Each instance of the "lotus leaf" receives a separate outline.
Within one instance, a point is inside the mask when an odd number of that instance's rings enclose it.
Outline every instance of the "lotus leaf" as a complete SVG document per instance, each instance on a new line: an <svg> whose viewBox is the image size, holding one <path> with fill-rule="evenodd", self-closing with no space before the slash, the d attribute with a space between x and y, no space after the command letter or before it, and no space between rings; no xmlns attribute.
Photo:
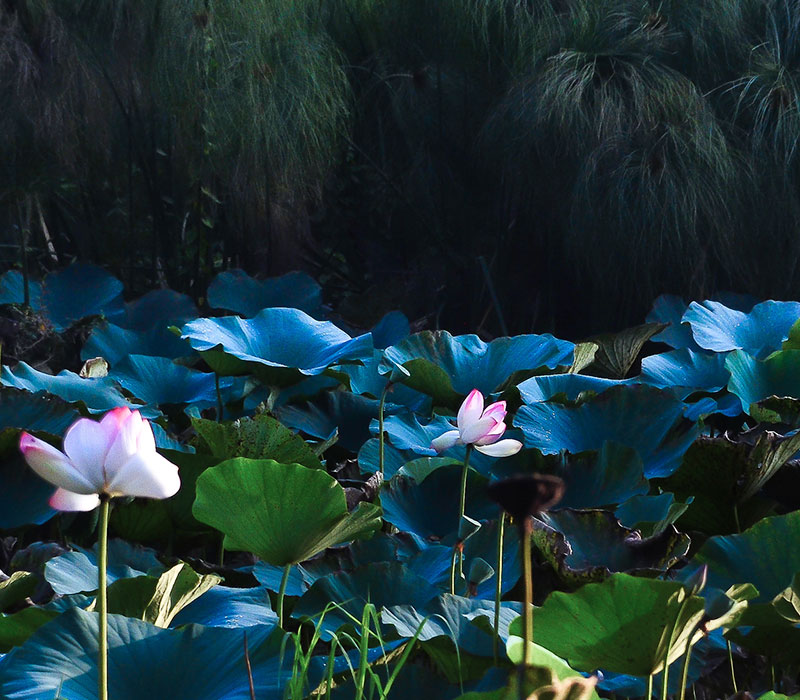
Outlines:
<svg viewBox="0 0 800 700"><path fill-rule="evenodd" d="M23 304L25 295L24 290L24 278L22 273L16 270L9 270L0 277L0 305L9 304ZM36 280L28 279L30 305L32 309L37 310L41 308L41 283Z"/></svg>
<svg viewBox="0 0 800 700"><path fill-rule="evenodd" d="M102 357L112 366L131 354L154 356L174 359L191 355L193 351L189 344L163 327L154 327L144 331L131 330L109 323L105 323L95 326L81 351L81 358L87 360L96 357Z"/></svg>
<svg viewBox="0 0 800 700"><path fill-rule="evenodd" d="M64 331L76 322L88 317L101 315L110 320L122 318L124 311L124 305L122 295L123 286L120 281L102 268L92 265L76 263L60 270L49 273L43 281L41 300L45 315L56 331Z"/></svg>
<svg viewBox="0 0 800 700"><path fill-rule="evenodd" d="M211 282L207 291L208 305L213 308L226 309L247 318L255 317L262 309L277 307L289 307L298 309L315 318L323 318L321 286L304 272L291 272L282 276L263 280L256 280L239 268L219 273Z"/></svg>

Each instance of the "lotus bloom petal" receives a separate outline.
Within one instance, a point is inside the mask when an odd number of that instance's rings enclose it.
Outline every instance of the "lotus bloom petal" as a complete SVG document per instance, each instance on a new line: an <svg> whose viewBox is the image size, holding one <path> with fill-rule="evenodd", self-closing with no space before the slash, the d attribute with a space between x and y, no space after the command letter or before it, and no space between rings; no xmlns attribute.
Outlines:
<svg viewBox="0 0 800 700"><path fill-rule="evenodd" d="M509 439L500 440L491 444L485 445L476 445L475 449L484 454L494 457L504 457L514 455L522 449L523 445L519 440Z"/></svg>
<svg viewBox="0 0 800 700"><path fill-rule="evenodd" d="M507 413L506 407L507 405L506 401L499 401L492 404L485 409L481 417L492 417L499 422L503 422Z"/></svg>
<svg viewBox="0 0 800 700"><path fill-rule="evenodd" d="M80 417L68 430L64 439L64 453L23 431L20 439L20 448L27 462L38 475L59 488L50 499L52 508L68 511L93 510L100 502L100 495L146 497L162 499L173 495L181 488L178 467L157 453L151 425L137 412L124 407L112 410L99 422Z"/></svg>
<svg viewBox="0 0 800 700"><path fill-rule="evenodd" d="M480 439L475 441L475 445L487 445L495 442L502 436L506 429L504 422L499 422Z"/></svg>
<svg viewBox="0 0 800 700"><path fill-rule="evenodd" d="M97 484L93 483L76 468L65 454L43 441L23 431L20 437L20 449L26 461L36 474L53 485L81 494L98 493Z"/></svg>
<svg viewBox="0 0 800 700"><path fill-rule="evenodd" d="M432 441L431 447L438 452L441 452L446 450L458 443L459 439L459 430L452 430L444 433Z"/></svg>
<svg viewBox="0 0 800 700"><path fill-rule="evenodd" d="M58 488L54 493L49 500L50 507L60 511L90 511L95 509L100 503L100 497L96 494L79 494L66 490L62 488Z"/></svg>
<svg viewBox="0 0 800 700"><path fill-rule="evenodd" d="M171 497L180 489L180 480L177 467L155 451L151 453L145 452L134 454L116 473L107 485L107 492L111 495L125 495L161 499Z"/></svg>
<svg viewBox="0 0 800 700"><path fill-rule="evenodd" d="M462 434L468 426L472 425L481 418L484 408L484 399L481 393L477 389L473 389L461 405L458 412L457 419L457 427Z"/></svg>
<svg viewBox="0 0 800 700"><path fill-rule="evenodd" d="M491 417L481 418L477 421L464 427L461 431L461 441L468 444L477 442L490 433L494 435L498 421ZM500 425L504 425L501 421Z"/></svg>

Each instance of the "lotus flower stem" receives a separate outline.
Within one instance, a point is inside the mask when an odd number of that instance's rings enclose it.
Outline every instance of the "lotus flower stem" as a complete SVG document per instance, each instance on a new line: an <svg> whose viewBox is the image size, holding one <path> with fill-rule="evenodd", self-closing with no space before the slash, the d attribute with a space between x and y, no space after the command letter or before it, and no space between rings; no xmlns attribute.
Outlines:
<svg viewBox="0 0 800 700"><path fill-rule="evenodd" d="M386 397L392 385L391 381L388 380L381 394L379 406L379 413L378 417L379 423L379 472L382 476L384 472L385 452L384 418Z"/></svg>
<svg viewBox="0 0 800 700"><path fill-rule="evenodd" d="M693 634L691 634L687 642L686 653L685 651L680 688L680 700L685 700L685 695L688 678L688 674L692 651L692 645L691 641Z"/></svg>
<svg viewBox="0 0 800 700"><path fill-rule="evenodd" d="M652 673L648 675L647 680L646 696L646 700L651 700L653 693L653 681L654 677Z"/></svg>
<svg viewBox="0 0 800 700"><path fill-rule="evenodd" d="M98 700L108 700L108 681L107 676L108 672L107 653L108 641L107 618L107 536L109 516L110 498L105 494L100 494L101 505L98 537L98 581L97 610L99 614L99 647L98 670Z"/></svg>
<svg viewBox="0 0 800 700"><path fill-rule="evenodd" d="M281 582L277 600L278 623L280 628L284 630L284 599L292 564L287 564L284 568L283 576Z"/></svg>
<svg viewBox="0 0 800 700"><path fill-rule="evenodd" d="M215 379L215 383L217 402L217 423L222 422L223 418L223 403L220 386L219 375L216 371L214 374Z"/></svg>
<svg viewBox="0 0 800 700"><path fill-rule="evenodd" d="M466 449L462 472L460 491L459 520L458 523L460 525L465 514L466 491L470 457L473 448L473 444L467 444ZM450 574L451 582L451 593L454 593L454 577L455 579L454 567L458 565L458 576L463 578L463 560L458 545L458 541L455 546L454 556L451 563L451 570Z"/></svg>
<svg viewBox="0 0 800 700"><path fill-rule="evenodd" d="M524 637L523 658L523 666L528 667L531 663L531 652L534 641L533 632L533 617L532 613L533 601L533 578L530 536L533 529L532 518L528 516L519 524L520 536L520 544L522 556L524 583L523 622Z"/></svg>
<svg viewBox="0 0 800 700"><path fill-rule="evenodd" d="M502 587L503 563L504 529L505 521L505 512L501 511L498 521L497 555L496 572L495 593L493 655L495 667L499 662L499 623L501 604Z"/></svg>
<svg viewBox="0 0 800 700"><path fill-rule="evenodd" d="M457 543L453 548L451 559L450 574L450 594L455 596L455 586L456 564L456 558L460 555L459 549Z"/></svg>
<svg viewBox="0 0 800 700"><path fill-rule="evenodd" d="M661 700L667 700L668 696L668 688L670 657L676 632L686 607L692 596L686 595L679 608L670 632L667 642L664 660L663 681L661 691ZM689 638L691 642L692 635Z"/></svg>
<svg viewBox="0 0 800 700"><path fill-rule="evenodd" d="M732 646L730 640L726 640L728 654L729 660L730 672L733 690L734 690L734 694L738 693L738 689L737 684L735 673L733 657ZM772 667L773 675L773 688L774 686L774 666Z"/></svg>

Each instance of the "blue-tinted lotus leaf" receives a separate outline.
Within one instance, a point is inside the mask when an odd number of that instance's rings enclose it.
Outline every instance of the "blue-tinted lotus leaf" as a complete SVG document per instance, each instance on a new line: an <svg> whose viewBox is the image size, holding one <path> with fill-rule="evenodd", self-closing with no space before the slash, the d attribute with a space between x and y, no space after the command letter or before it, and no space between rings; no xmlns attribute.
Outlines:
<svg viewBox="0 0 800 700"><path fill-rule="evenodd" d="M151 422L151 426L154 434L156 445L160 450L165 449L191 453L195 453L195 448L191 445L181 443L178 438L166 431L159 423Z"/></svg>
<svg viewBox="0 0 800 700"><path fill-rule="evenodd" d="M283 567L275 566L259 560L252 568L252 573L258 582L269 591L278 592L279 590L284 571ZM315 578L307 573L301 564L292 567L288 579L285 594L291 596L300 596L307 590Z"/></svg>
<svg viewBox="0 0 800 700"><path fill-rule="evenodd" d="M445 593L433 599L425 606L406 604L389 607L382 612L382 621L386 624L392 626L401 637L411 638L424 620L425 621L418 639L424 643L443 637L449 639L463 651L478 656L493 656L492 634L488 631L494 626L494 602L490 600L483 600L452 595ZM508 639L510 623L520 614L521 604L514 602L502 602L501 606L499 634L503 643ZM479 618L484 618L488 624L478 623Z"/></svg>
<svg viewBox="0 0 800 700"><path fill-rule="evenodd" d="M710 535L734 533L756 522L769 512L771 503L758 495L759 491L800 448L800 434L787 438L770 431L763 431L741 437L735 441L727 436L699 438L687 452L680 468L666 480L660 482L658 486L684 500L692 496L693 500L678 522L683 530L697 530Z"/></svg>
<svg viewBox="0 0 800 700"><path fill-rule="evenodd" d="M225 533L224 545L226 549L252 552L273 565L284 566L301 562L331 546L373 534L381 526L380 509L372 504L361 503L353 513L348 512L344 490L335 479L320 469L310 469L298 464L283 464L270 460L235 458L204 471L197 479L197 494L193 510L195 517Z"/></svg>
<svg viewBox="0 0 800 700"><path fill-rule="evenodd" d="M725 355L717 353L712 354L684 349L679 349L662 354L649 356L642 359L642 371L639 379L643 383L663 389L671 389L682 399L696 392L714 393L727 386L730 374L725 365Z"/></svg>
<svg viewBox="0 0 800 700"><path fill-rule="evenodd" d="M787 337L792 326L800 317L800 302L766 301L756 305L749 313L729 308L720 302L707 301L700 303L692 302L681 320L690 324L695 341L703 348L717 352L726 352L734 350L742 350L760 359L781 348L781 344Z"/></svg>
<svg viewBox="0 0 800 700"><path fill-rule="evenodd" d="M95 327L81 350L81 358L87 360L96 357L104 357L112 367L129 354L149 355L174 359L191 355L193 351L190 345L165 327L154 327L144 331L129 330L110 323L105 323Z"/></svg>
<svg viewBox="0 0 800 700"><path fill-rule="evenodd" d="M599 394L610 388L621 385L632 384L631 380L610 379L571 373L565 373L532 377L519 384L517 388L524 403L535 403L547 401L556 397L565 397L567 401L573 402L579 399L580 395L590 392Z"/></svg>
<svg viewBox="0 0 800 700"><path fill-rule="evenodd" d="M432 440L447 431L455 429L455 421L436 414L432 420L423 425L415 414L406 412L385 417L384 430L392 446L403 452L406 457L405 462L422 455L437 456L436 451L431 448ZM470 467L485 475L489 475L498 462L498 459L473 451L470 461ZM442 456L464 461L467 448L463 445L456 445L441 453ZM370 427L374 435L378 433L378 420L373 420ZM511 437L512 433L506 436Z"/></svg>
<svg viewBox="0 0 800 700"><path fill-rule="evenodd" d="M277 616L271 607L267 588L263 586L252 588L235 588L217 585L182 609L172 621L171 626L178 627L187 624L194 623L209 627L223 627L236 629L261 625L277 626Z"/></svg>
<svg viewBox="0 0 800 700"><path fill-rule="evenodd" d="M337 444L355 453L370 437L369 423L378 416L378 401L347 392L341 392L325 392L318 400L300 405L296 404L285 405L275 409L274 414L287 427L301 431L307 435L328 441L338 430Z"/></svg>
<svg viewBox="0 0 800 700"><path fill-rule="evenodd" d="M647 314L646 321L656 323L665 323L669 326L663 330L651 339L656 342L662 342L676 349L683 348L694 350L700 350L692 334L691 326L687 323L682 323L683 314L687 311L687 303L682 299L674 295L665 294L658 297L654 302L652 310Z"/></svg>
<svg viewBox="0 0 800 700"><path fill-rule="evenodd" d="M643 466L641 458L636 450L618 443L606 442L599 451L583 453L569 457L557 475L564 479L567 488L557 506L561 508L597 508L602 506L619 504L635 495L647 493L649 485L643 474Z"/></svg>
<svg viewBox="0 0 800 700"><path fill-rule="evenodd" d="M250 418L238 419L230 423L221 423L205 419L192 419L192 425L198 434L207 450L221 461L235 457L245 457L251 459L268 459L284 463L297 463L313 469L321 469L322 465L319 459L308 444L298 435L294 433L276 419L263 413Z"/></svg>
<svg viewBox="0 0 800 700"><path fill-rule="evenodd" d="M16 388L0 386L0 431L9 428L17 428L29 431L39 431L49 433L53 435L61 435L72 422L79 417L78 412L58 397L41 394L34 394L23 388ZM4 444L4 440L0 440L0 445Z"/></svg>
<svg viewBox="0 0 800 700"><path fill-rule="evenodd" d="M663 632L676 624L669 659L671 664L683 655L687 641L704 615L704 602L702 598L687 595L682 583L642 578L619 573L600 583L590 583L571 593L557 591L550 594L541 607L534 610L534 638L536 642L568 661L572 667L582 671L593 671L599 668L617 673L645 676L662 670L670 635Z"/></svg>
<svg viewBox="0 0 800 700"><path fill-rule="evenodd" d="M337 375L353 394L365 395L379 400L390 379L390 374L381 372L383 353L379 350L375 350L371 359L365 361L361 364L352 364L339 366L334 368ZM411 410L430 413L424 409L429 406L431 400L428 396L400 383L394 383L387 392L387 406L405 406Z"/></svg>
<svg viewBox="0 0 800 700"><path fill-rule="evenodd" d="M425 331L413 335L385 351L388 362L405 367L410 374L402 380L407 385L433 397L435 404L457 409L466 394L476 388L486 395L499 391L511 376L518 372L533 371L543 368L551 370L560 365L570 365L573 357L574 344L559 340L550 335L525 335L499 338L487 344L475 335L453 336L445 331Z"/></svg>
<svg viewBox="0 0 800 700"><path fill-rule="evenodd" d="M332 633L345 625L358 628L350 616L360 621L365 603L372 603L377 609L402 604L422 608L438 595L438 590L428 582L410 571L399 562L379 562L356 568L352 571L341 571L317 580L297 602L292 613L293 617L306 618L317 618L331 601L341 607L328 610L320 625L325 639L330 639Z"/></svg>
<svg viewBox="0 0 800 700"><path fill-rule="evenodd" d="M238 630L191 625L179 630L158 628L145 622L111 614L108 621L108 664L109 696L117 700L140 700L144 697L155 698L183 697L195 700L243 700L250 697L242 630ZM73 700L95 700L97 696L98 615L73 608L39 629L25 644L0 662L0 696L13 700L51 700L56 696ZM291 673L291 665L280 664L280 638L271 626L248 628L248 651L256 697L266 700L279 700L282 696L282 687Z"/></svg>
<svg viewBox="0 0 800 700"><path fill-rule="evenodd" d="M29 468L21 454L6 454L0 460L0 530L10 529L26 525L39 525L50 519L56 513L47 504L56 488L39 477Z"/></svg>
<svg viewBox="0 0 800 700"><path fill-rule="evenodd" d="M188 321L197 318L199 314L197 307L192 299L187 295L168 289L156 289L148 292L125 306L124 327L137 331L147 331L155 327L167 327L173 325L179 326Z"/></svg>
<svg viewBox="0 0 800 700"><path fill-rule="evenodd" d="M688 402L685 414L686 420L697 421L713 414L718 414L729 417L739 417L742 413L742 405L741 401L737 396L726 391L723 391L713 397L709 396L704 396L693 402Z"/></svg>
<svg viewBox="0 0 800 700"><path fill-rule="evenodd" d="M243 319L237 316L217 318L200 318L184 326L183 335L195 349L199 351L213 370L222 375L254 373L269 384L286 385L296 383L305 376L320 374L333 365L370 359L373 349L371 336L367 334L353 338L330 322L315 320L300 310L284 308L267 308L251 319Z"/></svg>
<svg viewBox="0 0 800 700"><path fill-rule="evenodd" d="M71 551L49 560L45 565L44 576L57 594L66 595L97 590L98 571L96 547L94 551L76 547L76 551ZM160 575L164 568L157 558L155 550L135 547L122 540L113 539L109 541L107 575L109 584L119 579L151 574Z"/></svg>
<svg viewBox="0 0 800 700"><path fill-rule="evenodd" d="M663 493L655 495L640 495L634 496L622 504L614 511L614 515L624 527L639 530L644 537L659 534L669 525L674 524L686 510L692 501L692 497L687 498L687 503L676 502L674 494L670 493Z"/></svg>
<svg viewBox="0 0 800 700"><path fill-rule="evenodd" d="M24 285L24 278L21 272L14 270L9 270L0 277L0 305L7 304L23 304L25 296ZM29 298L31 309L38 310L41 306L41 283L33 279L28 279L29 291Z"/></svg>
<svg viewBox="0 0 800 700"><path fill-rule="evenodd" d="M216 383L214 374L195 370L175 363L168 358L133 354L128 356L115 365L109 376L133 396L153 408L163 404L192 404L200 409L217 405ZM220 391L226 391L233 385L233 379L229 377L219 378Z"/></svg>
<svg viewBox="0 0 800 700"><path fill-rule="evenodd" d="M800 548L796 545L800 538L800 510L788 514L764 518L741 534L710 537L695 555L686 571L687 577L704 564L708 565L708 587L726 590L734 584L751 583L758 589L759 595L752 602L759 603L770 601L793 582L794 577L800 570Z"/></svg>
<svg viewBox="0 0 800 700"><path fill-rule="evenodd" d="M771 396L800 398L800 350L787 350L776 353L764 360L759 360L746 352L738 351L730 353L725 361L731 376L728 386L729 391L740 398L745 411L749 414L753 405Z"/></svg>
<svg viewBox="0 0 800 700"><path fill-rule="evenodd" d="M88 317L101 315L110 320L120 319L124 313L124 304L122 295L123 283L103 269L93 265L77 263L48 274L43 281L41 298L44 314L57 332L69 328L73 323Z"/></svg>
<svg viewBox="0 0 800 700"><path fill-rule="evenodd" d="M442 590L449 590L449 571L452 554L452 547L438 544L432 544L422 550L408 560L409 569ZM481 528L464 543L465 568L468 568L473 558L480 557L495 567L497 560L497 532L498 520L481 523ZM519 541L516 527L506 526L504 530L503 568L502 592L505 594L515 586L521 575L521 567L519 559ZM480 599L493 599L497 579L493 577L478 585L474 597Z"/></svg>
<svg viewBox="0 0 800 700"><path fill-rule="evenodd" d="M380 349L384 349L399 343L410 334L410 327L408 319L401 311L391 311L384 315L378 323L371 329L375 348Z"/></svg>
<svg viewBox="0 0 800 700"><path fill-rule="evenodd" d="M318 319L324 318L324 312L320 285L307 274L300 272L291 272L279 277L258 280L251 277L239 269L219 273L210 283L207 293L209 307L229 310L244 317L251 318L266 308L283 307L298 309Z"/></svg>
<svg viewBox="0 0 800 700"><path fill-rule="evenodd" d="M32 392L46 392L59 397L70 404L77 404L81 407L85 407L89 413L102 413L119 406L127 406L132 409L140 409L143 416L150 418L158 415L158 411L137 405L125 399L111 377L95 378L84 378L65 369L56 376L37 371L23 362L19 362L13 371L8 366L3 366L0 381L4 385L26 390Z"/></svg>
<svg viewBox="0 0 800 700"><path fill-rule="evenodd" d="M644 385L612 387L574 408L548 403L538 403L523 405L516 414L513 424L523 430L526 446L535 448L546 454L557 454L563 451L574 453L600 449L606 441L616 442L636 449L643 461L645 477L667 476L679 466L681 458L699 432L697 425L684 419L684 404L669 392Z"/></svg>
<svg viewBox="0 0 800 700"><path fill-rule="evenodd" d="M550 562L564 581L573 585L581 585L590 581L602 581L615 572L628 572L651 575L655 575L671 566L688 551L690 542L688 537L679 533L673 526L667 527L661 534L643 540L637 532L621 526L614 516L606 511L596 510L577 511L565 509L560 511L541 514L534 521L533 542L546 560Z"/></svg>
<svg viewBox="0 0 800 700"><path fill-rule="evenodd" d="M459 521L459 501L461 466L439 468L429 475L421 485L406 477L396 476L381 489L380 499L384 512L384 519L403 531L408 532L424 540L437 541L448 535L453 535L457 532ZM488 520L496 518L498 513L497 505L490 501L484 491L488 480L479 474L470 470L467 481L466 512L475 520Z"/></svg>
<svg viewBox="0 0 800 700"><path fill-rule="evenodd" d="M380 462L380 446L379 439L373 438L363 444L358 453L358 461L359 469L365 473L374 473L379 470ZM395 448L387 442L384 445L384 475L386 479L392 478L408 460L405 452L399 450Z"/></svg>

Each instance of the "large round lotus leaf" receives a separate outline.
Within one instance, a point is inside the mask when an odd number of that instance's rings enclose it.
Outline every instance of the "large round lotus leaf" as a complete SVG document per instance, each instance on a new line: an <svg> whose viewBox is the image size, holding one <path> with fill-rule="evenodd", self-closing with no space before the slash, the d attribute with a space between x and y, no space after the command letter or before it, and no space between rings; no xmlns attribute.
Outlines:
<svg viewBox="0 0 800 700"><path fill-rule="evenodd" d="M646 317L647 322L666 323L668 327L652 337L652 341L664 343L674 348L686 348L694 350L700 350L692 335L691 326L687 323L682 323L682 318L687 308L687 303L679 297L672 295L666 294L658 297L654 302L653 307Z"/></svg>
<svg viewBox="0 0 800 700"><path fill-rule="evenodd" d="M333 368L337 377L355 394L364 395L379 400L391 376L380 372L383 352L376 349L371 359L365 361L361 364L352 364L344 365ZM411 410L419 410L423 413L430 413L430 409L426 411L420 409L430 404L430 397L403 384L394 383L387 392L387 412L394 405L406 406Z"/></svg>
<svg viewBox="0 0 800 700"><path fill-rule="evenodd" d="M730 375L725 365L725 355L696 352L688 349L680 349L657 355L653 355L642 359L642 371L639 379L643 383L657 387L674 391L680 398L684 398L696 392L705 392L714 393L727 386Z"/></svg>
<svg viewBox="0 0 800 700"><path fill-rule="evenodd" d="M191 698L195 700L244 700L250 696L242 631L190 625L180 630L161 629L142 621L111 614L108 621L108 664L109 696L115 700L140 700L144 698ZM97 696L98 615L73 608L39 629L25 644L0 662L0 696L9 700L52 700L57 697L72 700L95 700ZM280 664L280 638L271 625L247 629L248 652L256 697L266 700L280 700L283 686L291 672L291 664Z"/></svg>
<svg viewBox="0 0 800 700"><path fill-rule="evenodd" d="M268 589L264 586L249 588L235 588L217 585L182 609L172 621L171 626L178 627L187 624L194 623L209 627L222 627L238 629L260 625L277 625L278 617L271 607Z"/></svg>
<svg viewBox="0 0 800 700"><path fill-rule="evenodd" d="M318 375L333 365L351 361L367 360L372 357L373 348L371 336L367 334L353 338L330 322L315 320L300 310L284 308L267 308L251 319L243 319L237 316L217 318L200 318L184 326L182 337L187 339L193 348L199 351L212 369L222 375L254 373L268 383L284 385L296 383L305 375Z"/></svg>
<svg viewBox="0 0 800 700"><path fill-rule="evenodd" d="M132 395L146 404L154 407L163 404L191 404L200 409L217 405L216 381L214 374L195 370L175 363L168 358L133 354L118 362L109 375ZM233 379L229 377L219 378L220 391L226 391L233 385Z"/></svg>
<svg viewBox="0 0 800 700"><path fill-rule="evenodd" d="M23 304L25 295L24 286L24 278L21 272L14 270L9 270L0 277L0 305L7 304ZM31 308L35 310L39 309L41 305L41 283L32 279L28 280L29 301Z"/></svg>
<svg viewBox="0 0 800 700"><path fill-rule="evenodd" d="M752 602L757 603L768 602L792 583L794 577L800 570L800 510L787 514L763 519L741 534L710 537L693 558L686 572L687 577L704 564L708 565L707 586L726 590L733 584L751 583L758 589L759 595Z"/></svg>
<svg viewBox="0 0 800 700"><path fill-rule="evenodd" d="M758 358L763 358L775 351L781 349L781 344L787 337L792 326L800 317L800 302L782 302L769 300L755 305L749 313L730 308L719 302L712 301L692 302L682 318L683 322L690 323L695 340L702 348L719 352L725 352L740 349Z"/></svg>
<svg viewBox="0 0 800 700"><path fill-rule="evenodd" d="M228 310L247 318L253 317L266 308L287 307L301 310L316 318L323 318L321 286L307 274L299 272L291 272L280 277L256 280L240 269L236 269L219 273L208 286L207 296L209 307Z"/></svg>
<svg viewBox="0 0 800 700"><path fill-rule="evenodd" d="M17 428L29 431L37 431L46 432L52 435L61 435L71 423L79 417L78 412L57 397L40 394L32 394L29 390L0 386L0 431L9 428ZM0 440L0 450L5 449L6 440Z"/></svg>
<svg viewBox="0 0 800 700"><path fill-rule="evenodd" d="M122 295L123 285L118 279L100 267L86 264L73 264L61 270L52 272L45 277L42 288L42 304L45 316L57 331L63 331L77 321L91 316L102 315L111 320L119 319L124 313L124 304Z"/></svg>
<svg viewBox="0 0 800 700"><path fill-rule="evenodd" d="M330 546L372 534L381 524L380 509L371 504L362 503L352 514L348 513L344 490L333 477L318 469L310 469L298 464L283 464L270 460L255 460L234 458L209 469L197 479L197 496L193 509L196 519L211 525L225 534L225 549L250 551L272 564L280 566L299 563Z"/></svg>
<svg viewBox="0 0 800 700"><path fill-rule="evenodd" d="M409 532L424 540L435 541L457 531L459 524L459 497L462 468L457 466L439 468L433 472L420 485L408 477L396 476L382 488L380 495L381 504L384 510L384 518L402 531ZM466 515L477 520L487 520L497 518L498 506L487 498L485 487L489 480L470 469L467 480Z"/></svg>
<svg viewBox="0 0 800 700"><path fill-rule="evenodd" d="M599 510L577 511L569 510L539 514L534 521L533 541L546 560L550 562L563 580L574 585L580 585L589 581L601 581L614 572L626 572L655 574L666 569L688 552L690 538L679 533L671 525L658 535L647 539L642 539L638 532L622 527L612 514Z"/></svg>
<svg viewBox="0 0 800 700"><path fill-rule="evenodd" d="M364 443L358 453L358 465L360 470L365 473L374 473L378 471L380 467L380 442L378 438L372 438ZM388 479L392 478L404 465L408 460L407 453L397 449L387 442L384 442L384 460L383 465L384 477Z"/></svg>
<svg viewBox="0 0 800 700"><path fill-rule="evenodd" d="M618 673L646 676L662 669L672 628L676 628L670 653L670 664L683 655L689 635L694 632L704 613L704 599L694 596L688 597L682 583L641 578L619 573L600 583L590 583L571 593L557 592L550 594L541 607L534 610L534 638L536 642L563 658L575 669L590 672L600 668Z"/></svg>
<svg viewBox="0 0 800 700"><path fill-rule="evenodd" d="M625 378L636 361L643 347L652 337L665 328L666 324L658 323L647 323L615 333L607 333L592 337L590 342L597 346L592 362L586 368L594 374L619 379Z"/></svg>
<svg viewBox="0 0 800 700"><path fill-rule="evenodd" d="M568 401L576 401L580 395L589 392L599 394L606 390L615 386L630 384L631 380L610 379L572 373L565 373L532 377L519 384L517 388L524 403L534 403L547 401L554 398L559 399L563 397Z"/></svg>
<svg viewBox="0 0 800 700"><path fill-rule="evenodd" d="M743 351L732 352L727 358L726 366L731 375L728 387L729 391L740 398L745 411L749 414L753 405L771 396L800 398L800 350L786 350L777 353L762 361Z"/></svg>
<svg viewBox="0 0 800 700"><path fill-rule="evenodd" d="M619 506L614 512L615 516L624 527L639 530L644 537L662 533L670 525L676 522L681 515L685 512L692 500L691 496L687 499L687 503L676 502L674 494L670 493L662 493L655 495L641 495L635 496Z"/></svg>
<svg viewBox="0 0 800 700"><path fill-rule="evenodd" d="M411 375L401 380L406 384L433 397L436 404L457 408L465 395L477 387L485 396L499 390L517 372L532 371L545 367L551 370L560 365L570 365L573 357L574 344L559 340L550 335L525 335L499 338L487 344L475 335L453 336L445 331L425 331L411 336L400 343L385 350L388 362L405 367Z"/></svg>
<svg viewBox="0 0 800 700"><path fill-rule="evenodd" d="M174 359L191 355L193 351L190 345L164 327L154 327L144 331L129 330L110 323L106 323L95 327L81 350L81 359L86 360L96 357L103 357L113 366L130 354L148 355Z"/></svg>
<svg viewBox="0 0 800 700"><path fill-rule="evenodd" d="M438 595L438 590L423 578L411 572L399 562L379 562L356 568L352 571L341 571L317 580L297 602L292 612L293 617L318 618L330 602L336 603L337 607L327 612L319 625L324 632L324 638L329 639L334 632L344 625L359 627L351 618L361 620L365 603L372 603L379 610L388 606L406 604L421 608Z"/></svg>
<svg viewBox="0 0 800 700"><path fill-rule="evenodd" d="M635 495L648 493L649 485L643 474L643 466L641 458L635 449L613 442L606 442L599 451L578 454L567 458L562 468L557 474L565 481L566 487L564 494L558 504L558 508L594 508L622 503Z"/></svg>
<svg viewBox="0 0 800 700"><path fill-rule="evenodd" d="M410 334L410 326L408 318L401 312L395 310L387 313L380 320L371 330L375 347L379 349L384 349L399 343Z"/></svg>
<svg viewBox="0 0 800 700"><path fill-rule="evenodd" d="M0 433L0 441L8 443L8 435L12 436L11 448L0 451L0 529L9 529L31 524L42 524L51 518L56 512L47 504L55 489L55 487L39 477L29 468L17 447L19 430L9 429Z"/></svg>
<svg viewBox="0 0 800 700"><path fill-rule="evenodd" d="M168 289L156 289L148 292L142 296L126 305L124 321L123 325L127 328L138 331L146 331L155 327L167 327L171 325L180 325L190 320L198 317L199 313L194 301L187 295Z"/></svg>
<svg viewBox="0 0 800 700"><path fill-rule="evenodd" d="M89 413L101 413L123 405L135 409L140 409L143 416L150 418L158 415L158 411L153 409L149 410L126 400L111 377L94 378L83 378L72 372L65 370L54 376L34 369L22 361L16 365L13 373L7 366L3 366L0 381L4 385L26 390L32 392L47 392L57 396L69 403L82 404Z"/></svg>
<svg viewBox="0 0 800 700"><path fill-rule="evenodd" d="M92 550L78 548L48 560L44 568L44 577L58 595L66 595L97 590L98 576L97 555L96 548ZM164 568L157 558L154 550L132 546L123 540L111 539L108 544L107 578L109 584L117 580L150 574L159 575L163 572Z"/></svg>
<svg viewBox="0 0 800 700"><path fill-rule="evenodd" d="M600 449L606 441L612 441L636 449L643 461L645 477L649 478L669 475L679 466L681 458L699 432L697 425L684 419L684 404L670 392L643 385L614 387L576 407L571 407L550 403L535 403L522 406L516 414L513 424L523 430L526 446L535 448L546 454L557 454L563 451L577 453Z"/></svg>

